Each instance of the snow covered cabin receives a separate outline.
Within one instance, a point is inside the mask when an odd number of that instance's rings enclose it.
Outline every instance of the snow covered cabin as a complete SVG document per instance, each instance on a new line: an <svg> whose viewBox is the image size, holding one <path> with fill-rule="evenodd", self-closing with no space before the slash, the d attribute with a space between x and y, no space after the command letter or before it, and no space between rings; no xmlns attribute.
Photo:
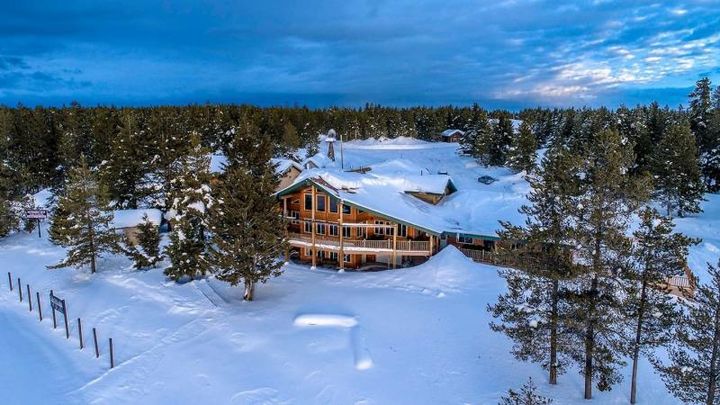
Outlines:
<svg viewBox="0 0 720 405"><path fill-rule="evenodd" d="M138 243L138 235L140 232L138 226L143 223L143 217L147 214L148 220L159 228L162 222L162 211L155 209L126 209L124 210L118 210L113 212L113 220L110 225L113 228L124 235L130 243L134 245Z"/></svg>
<svg viewBox="0 0 720 405"><path fill-rule="evenodd" d="M446 129L441 133L441 137L444 142L460 142L465 133L464 131L457 129Z"/></svg>

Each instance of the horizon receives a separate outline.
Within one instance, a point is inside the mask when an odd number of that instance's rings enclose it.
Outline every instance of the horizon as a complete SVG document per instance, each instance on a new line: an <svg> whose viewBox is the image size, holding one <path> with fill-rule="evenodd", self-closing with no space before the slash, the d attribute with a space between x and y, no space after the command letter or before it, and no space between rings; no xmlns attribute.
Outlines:
<svg viewBox="0 0 720 405"><path fill-rule="evenodd" d="M125 2L63 4L46 1L7 4L0 29L0 105L61 106L76 101L84 106L109 105L132 107L199 104L247 104L259 106L351 107L356 109L368 103L390 107L480 105L488 109L518 110L537 107L629 107L654 101L675 108L685 104L695 82L703 76L720 82L720 4L708 0L674 1L661 3L590 0L581 2L537 0L474 3L463 1L388 2L377 0L342 5L320 0L301 4L280 0L265 4L234 5L215 0L178 5L156 0L149 2Z"/></svg>

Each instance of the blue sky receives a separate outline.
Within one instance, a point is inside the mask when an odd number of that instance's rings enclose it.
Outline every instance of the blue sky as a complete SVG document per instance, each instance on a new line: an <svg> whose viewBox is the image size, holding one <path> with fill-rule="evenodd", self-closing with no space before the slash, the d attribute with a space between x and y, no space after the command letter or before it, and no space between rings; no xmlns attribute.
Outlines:
<svg viewBox="0 0 720 405"><path fill-rule="evenodd" d="M64 104L76 100L84 104L146 105L215 102L246 102L264 105L359 105L370 102L393 106L479 103L488 107L603 105L635 104L656 100L674 106L685 102L689 89L698 78L706 75L720 85L720 0L650 1L563 1L529 0L483 1L429 0L352 0L180 1L135 0L113 1L0 0L0 104Z"/></svg>

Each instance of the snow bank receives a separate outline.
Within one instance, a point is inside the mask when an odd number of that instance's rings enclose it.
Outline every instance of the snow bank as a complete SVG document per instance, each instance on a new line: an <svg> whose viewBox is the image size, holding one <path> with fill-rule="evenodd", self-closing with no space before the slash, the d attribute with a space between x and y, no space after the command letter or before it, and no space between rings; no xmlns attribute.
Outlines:
<svg viewBox="0 0 720 405"><path fill-rule="evenodd" d="M335 327L350 328L357 325L357 321L354 317L342 315L328 314L305 314L297 316L293 322L295 326L320 326Z"/></svg>

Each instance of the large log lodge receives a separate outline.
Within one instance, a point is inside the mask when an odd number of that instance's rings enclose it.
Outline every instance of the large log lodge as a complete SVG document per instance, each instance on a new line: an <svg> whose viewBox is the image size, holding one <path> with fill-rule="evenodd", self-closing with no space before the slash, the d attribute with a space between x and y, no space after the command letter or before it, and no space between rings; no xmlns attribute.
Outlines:
<svg viewBox="0 0 720 405"><path fill-rule="evenodd" d="M278 196L283 214L288 220L288 239L293 251L291 255L300 261L310 263L314 266L321 265L337 265L339 269L369 267L395 267L420 263L438 251L440 234L420 225L408 223L379 213L369 208L343 199L335 188L320 178L309 178L279 192Z"/></svg>

